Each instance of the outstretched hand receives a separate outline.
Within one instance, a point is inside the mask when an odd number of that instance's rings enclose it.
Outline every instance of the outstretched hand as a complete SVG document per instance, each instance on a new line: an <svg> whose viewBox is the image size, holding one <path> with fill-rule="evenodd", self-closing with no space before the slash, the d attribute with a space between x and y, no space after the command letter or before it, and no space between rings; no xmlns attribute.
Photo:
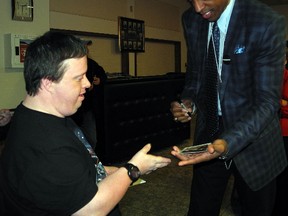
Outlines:
<svg viewBox="0 0 288 216"><path fill-rule="evenodd" d="M138 167L142 175L143 174L148 174L153 171L159 168L161 168L167 166L171 161L171 159L160 156L156 156L148 153L151 149L151 144L146 144L141 150L137 152L129 162L130 163L131 163Z"/></svg>
<svg viewBox="0 0 288 216"><path fill-rule="evenodd" d="M172 152L171 150L171 154L179 159L181 161L177 164L180 166L183 166L192 164L196 164L207 161L217 158L222 155L227 151L227 143L225 140L221 139L218 139L213 142L213 143L208 145L207 151L205 152L194 154L182 154L180 153L180 149L176 146L174 146Z"/></svg>

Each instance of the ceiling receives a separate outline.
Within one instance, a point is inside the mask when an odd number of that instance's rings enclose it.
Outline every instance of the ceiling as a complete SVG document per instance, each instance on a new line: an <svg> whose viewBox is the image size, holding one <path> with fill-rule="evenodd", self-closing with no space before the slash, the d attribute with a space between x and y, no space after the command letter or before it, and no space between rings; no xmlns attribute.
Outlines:
<svg viewBox="0 0 288 216"><path fill-rule="evenodd" d="M276 5L284 5L282 4L288 5L288 0L259 0L262 2L266 4L271 6Z"/></svg>

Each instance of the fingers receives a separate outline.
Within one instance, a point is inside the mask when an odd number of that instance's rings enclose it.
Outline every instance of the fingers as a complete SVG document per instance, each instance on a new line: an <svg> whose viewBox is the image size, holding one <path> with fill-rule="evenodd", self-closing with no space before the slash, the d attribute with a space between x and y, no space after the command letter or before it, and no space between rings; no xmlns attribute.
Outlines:
<svg viewBox="0 0 288 216"><path fill-rule="evenodd" d="M177 146L173 146L173 150L177 152L180 152L180 150Z"/></svg>
<svg viewBox="0 0 288 216"><path fill-rule="evenodd" d="M182 166L193 165L194 163L190 160L188 161L180 161L178 164L178 166Z"/></svg>
<svg viewBox="0 0 288 216"><path fill-rule="evenodd" d="M170 110L174 118L173 120L176 122L180 122L184 123L190 121L191 119L191 118L188 113L189 110L183 109L183 107L177 102L175 101L171 103L171 107Z"/></svg>
<svg viewBox="0 0 288 216"><path fill-rule="evenodd" d="M214 149L213 145L209 145L208 147L208 151L202 153L192 154L181 154L180 151L181 150L177 147L175 145L170 153L181 161L177 164L180 166L191 165L196 164L214 159L215 158L219 157L219 153Z"/></svg>
<svg viewBox="0 0 288 216"><path fill-rule="evenodd" d="M184 157L182 156L176 157L180 159L180 162L177 164L180 166L192 165L207 161L208 161L215 158L214 154L208 153L210 152L204 152L206 153L201 153L188 155Z"/></svg>
<svg viewBox="0 0 288 216"><path fill-rule="evenodd" d="M157 168L161 168L166 166L171 163L171 159L169 158L164 157L160 156L157 156L156 158L156 162L155 167Z"/></svg>
<svg viewBox="0 0 288 216"><path fill-rule="evenodd" d="M151 149L151 145L152 144L148 143L139 151L135 154L129 162L137 166L141 172L142 174L146 174L150 173L155 170L166 166L171 163L171 159L169 158L164 157L160 156L156 156L148 153Z"/></svg>
<svg viewBox="0 0 288 216"><path fill-rule="evenodd" d="M182 112L182 108L180 104L177 102L175 101L171 103L171 108L170 109L171 113L175 116L177 114Z"/></svg>
<svg viewBox="0 0 288 216"><path fill-rule="evenodd" d="M163 157L161 156L149 155L155 158L155 163L157 167L158 168L166 166L170 163L171 163L171 159L169 158ZM141 149L142 153L143 153L147 154L151 149L151 144L149 143L147 144Z"/></svg>
<svg viewBox="0 0 288 216"><path fill-rule="evenodd" d="M171 163L171 159L166 157L152 155L150 156L154 157L154 161L153 170L157 170L156 169L164 167Z"/></svg>
<svg viewBox="0 0 288 216"><path fill-rule="evenodd" d="M189 160L191 158L191 154L189 157L189 155L181 154L177 151L171 151L171 154L180 160L183 161Z"/></svg>
<svg viewBox="0 0 288 216"><path fill-rule="evenodd" d="M218 139L213 142L213 147L218 154L222 154L226 152L227 152L228 148L227 150L228 147L226 146L228 145L226 141L223 139Z"/></svg>
<svg viewBox="0 0 288 216"><path fill-rule="evenodd" d="M149 170L146 171L145 174L149 174L153 171L155 171L160 168L162 168L170 164L171 163L171 159L169 158L167 158L159 156L152 156L155 157L155 160L153 164L149 169Z"/></svg>
<svg viewBox="0 0 288 216"><path fill-rule="evenodd" d="M146 154L151 150L151 144L149 143L145 145L140 151L141 151Z"/></svg>
<svg viewBox="0 0 288 216"><path fill-rule="evenodd" d="M181 105L178 103L180 102L174 101L172 103L171 101L170 107L171 105L171 109L177 108L181 108Z"/></svg>

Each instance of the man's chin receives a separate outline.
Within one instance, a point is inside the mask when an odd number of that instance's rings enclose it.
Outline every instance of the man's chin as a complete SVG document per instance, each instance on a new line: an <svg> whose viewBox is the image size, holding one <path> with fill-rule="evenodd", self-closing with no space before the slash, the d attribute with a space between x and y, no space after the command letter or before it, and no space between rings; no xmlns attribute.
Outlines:
<svg viewBox="0 0 288 216"><path fill-rule="evenodd" d="M72 115L76 113L81 106L82 104L82 102L79 102L74 108L74 110L72 114Z"/></svg>
<svg viewBox="0 0 288 216"><path fill-rule="evenodd" d="M77 111L80 107L81 107L82 103L81 101L80 104L79 103L77 107L76 105L76 113Z"/></svg>

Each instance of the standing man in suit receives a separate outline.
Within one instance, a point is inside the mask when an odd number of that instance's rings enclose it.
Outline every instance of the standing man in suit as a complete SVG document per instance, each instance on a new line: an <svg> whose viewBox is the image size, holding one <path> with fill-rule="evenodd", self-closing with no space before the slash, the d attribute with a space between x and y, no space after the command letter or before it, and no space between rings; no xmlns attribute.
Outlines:
<svg viewBox="0 0 288 216"><path fill-rule="evenodd" d="M182 107L178 101L170 103L175 122L186 122L191 120L191 115L195 110L197 114L194 144L210 143L206 152L197 154L183 154L178 147L174 146L171 154L180 159L179 166L194 164L189 216L214 216L219 215L222 200L229 177L233 174L236 187L240 197L242 215L265 216L271 215L274 203L276 187L275 178L287 166L287 162L277 113L279 108L285 51L285 19L267 6L255 0L190 0L193 6L183 14L183 25L188 49L186 82L182 96ZM210 72L206 67L208 49L214 23L218 25L220 33L219 40L219 53L215 55L215 65L217 77L216 100L217 117L216 122L216 133L210 133L209 129L214 122L210 118L210 92L208 93L208 84L207 78L211 77ZM213 39L214 51L216 43Z"/></svg>

